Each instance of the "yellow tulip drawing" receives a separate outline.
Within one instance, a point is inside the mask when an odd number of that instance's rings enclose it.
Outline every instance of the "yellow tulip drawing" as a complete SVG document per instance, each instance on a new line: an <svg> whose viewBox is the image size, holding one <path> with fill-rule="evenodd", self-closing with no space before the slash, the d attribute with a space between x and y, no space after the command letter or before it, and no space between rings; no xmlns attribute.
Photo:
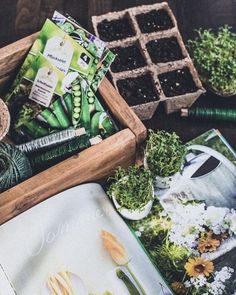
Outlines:
<svg viewBox="0 0 236 295"><path fill-rule="evenodd" d="M114 261L117 265L122 266L127 265L130 260L126 251L123 245L119 242L115 236L108 232L102 229L101 236L103 243L104 246Z"/></svg>

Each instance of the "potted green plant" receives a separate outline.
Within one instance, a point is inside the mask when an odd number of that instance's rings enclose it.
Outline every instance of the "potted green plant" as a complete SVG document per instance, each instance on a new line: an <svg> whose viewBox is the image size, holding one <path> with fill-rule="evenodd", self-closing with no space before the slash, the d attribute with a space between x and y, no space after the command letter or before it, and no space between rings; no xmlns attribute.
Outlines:
<svg viewBox="0 0 236 295"><path fill-rule="evenodd" d="M150 171L143 167L131 166L128 169L118 168L115 173L114 177L110 178L112 182L108 190L108 194L112 199L115 206L119 213L124 217L131 220L139 220L147 216L151 209L154 197L153 180Z"/></svg>
<svg viewBox="0 0 236 295"><path fill-rule="evenodd" d="M176 133L169 133L164 131L160 131L156 132L149 130L149 138L146 145L145 151L144 162L144 166L150 170L155 180L154 186L162 189L170 187L176 177L182 168L187 149L182 143L179 137Z"/></svg>
<svg viewBox="0 0 236 295"><path fill-rule="evenodd" d="M217 95L225 97L230 96L236 94L236 34L232 33L227 25L219 28L218 32L216 34L211 30L198 30L198 37L194 40L188 40L188 47L190 51L190 54L197 69L201 79L206 86Z"/></svg>

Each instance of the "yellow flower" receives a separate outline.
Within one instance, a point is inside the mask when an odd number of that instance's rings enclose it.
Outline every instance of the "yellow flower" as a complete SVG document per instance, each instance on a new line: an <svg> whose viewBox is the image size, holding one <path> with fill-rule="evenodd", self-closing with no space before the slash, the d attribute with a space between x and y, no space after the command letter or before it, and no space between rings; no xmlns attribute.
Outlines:
<svg viewBox="0 0 236 295"><path fill-rule="evenodd" d="M180 294L183 295L187 294L187 290L183 283L179 282L173 282L171 285L172 288L176 294Z"/></svg>
<svg viewBox="0 0 236 295"><path fill-rule="evenodd" d="M200 275L208 276L214 271L214 267L213 263L209 260L206 260L200 257L196 257L198 258L189 258L188 262L185 264L185 268L188 275L192 277L196 277Z"/></svg>
<svg viewBox="0 0 236 295"><path fill-rule="evenodd" d="M129 258L127 253L123 245L119 242L115 236L108 232L102 229L101 236L103 243L104 246L109 253L110 255L117 265L121 265L119 266L125 265L129 262L130 258Z"/></svg>
<svg viewBox="0 0 236 295"><path fill-rule="evenodd" d="M212 239L214 238L207 236L209 237L203 238L202 237L199 241L197 250L198 249L201 252L199 253L211 252L216 251L216 250L220 245L220 241L216 239Z"/></svg>

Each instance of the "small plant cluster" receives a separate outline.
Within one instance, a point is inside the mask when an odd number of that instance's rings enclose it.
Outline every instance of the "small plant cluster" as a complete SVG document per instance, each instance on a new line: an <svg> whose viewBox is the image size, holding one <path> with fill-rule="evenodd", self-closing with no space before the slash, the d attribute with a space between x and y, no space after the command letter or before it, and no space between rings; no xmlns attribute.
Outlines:
<svg viewBox="0 0 236 295"><path fill-rule="evenodd" d="M153 182L150 171L143 167L131 166L128 169L118 168L115 173L114 177L110 178L112 182L108 190L108 194L111 198L114 195L121 208L125 208L131 211L138 210L142 210L145 205L153 198Z"/></svg>
<svg viewBox="0 0 236 295"><path fill-rule="evenodd" d="M187 151L186 147L182 143L179 137L176 133L170 133L163 131L155 132L149 129L149 138L146 146L145 153L147 165L150 170L154 176L158 176L165 177L173 175L179 171L180 171Z"/></svg>
<svg viewBox="0 0 236 295"><path fill-rule="evenodd" d="M191 56L203 82L207 85L213 90L223 95L232 94L236 93L236 34L232 33L228 26L220 27L216 34L211 30L198 30L198 37L194 40L188 40L188 47L190 51Z"/></svg>

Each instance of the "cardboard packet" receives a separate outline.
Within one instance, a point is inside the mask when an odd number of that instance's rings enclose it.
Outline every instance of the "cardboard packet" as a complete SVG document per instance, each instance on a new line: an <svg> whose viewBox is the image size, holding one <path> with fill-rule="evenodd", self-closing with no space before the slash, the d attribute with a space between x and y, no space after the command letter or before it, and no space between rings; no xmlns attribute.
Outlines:
<svg viewBox="0 0 236 295"><path fill-rule="evenodd" d="M91 83L91 87L95 93L96 92L102 80L105 76L110 67L111 64L115 58L115 54L114 54L106 47L106 43L86 30L76 21L71 17L69 15L65 16L56 11L55 11L52 19L54 23L58 25L61 29L71 36L74 40L87 50L93 55L97 65L96 71L94 75L93 79Z"/></svg>

